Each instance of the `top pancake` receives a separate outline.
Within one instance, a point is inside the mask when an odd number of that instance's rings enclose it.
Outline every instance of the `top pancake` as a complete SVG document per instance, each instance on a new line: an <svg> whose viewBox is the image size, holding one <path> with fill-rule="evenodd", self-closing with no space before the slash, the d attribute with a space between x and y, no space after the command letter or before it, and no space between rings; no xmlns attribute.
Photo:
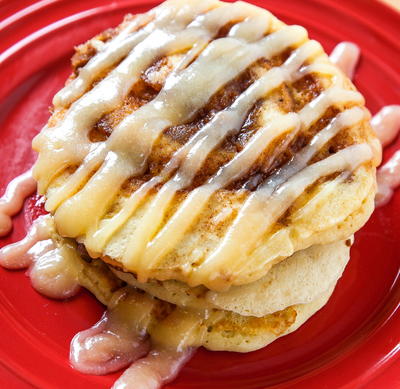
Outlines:
<svg viewBox="0 0 400 389"><path fill-rule="evenodd" d="M118 264L144 282L149 278L161 280L176 279L193 286L200 285L216 290L249 283L263 277L273 264L308 246L345 239L363 225L372 211L375 191L375 168L380 158L380 147L369 125L369 116L362 97L347 78L331 63L319 43L309 40L303 27L285 25L266 11L242 2L231 4L214 1L187 1L172 0L145 14L127 18L119 28L102 34L78 48L73 60L74 72L66 86L54 99L54 112L48 124L34 140L33 147L40 154L33 171L41 193L47 196L46 208L54 214L58 233L83 243L90 255Z"/></svg>

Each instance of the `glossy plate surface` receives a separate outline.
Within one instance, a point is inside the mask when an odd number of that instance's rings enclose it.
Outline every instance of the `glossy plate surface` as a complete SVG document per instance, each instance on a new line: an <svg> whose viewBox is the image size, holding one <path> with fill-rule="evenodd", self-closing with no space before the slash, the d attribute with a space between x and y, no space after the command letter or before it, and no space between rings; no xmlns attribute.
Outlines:
<svg viewBox="0 0 400 389"><path fill-rule="evenodd" d="M398 277L400 252L400 190L390 204L376 211L366 226L357 234L351 260L328 305L292 335L282 338L263 350L247 354L199 351L169 388L179 389L201 388L205 389L318 388L400 388L400 314L399 310L400 288ZM70 71L69 62L73 46L118 23L124 14L146 11L158 2L150 0L90 0L82 1L60 0L0 0L0 84L0 149L1 153L0 192L4 190L6 183L31 165L34 158L29 142L45 123L49 115L48 110L52 96L63 84ZM85 291L71 301L57 302L43 297L33 290L25 273L0 270L0 388L109 388L119 374L101 377L83 375L71 369L68 363L69 342L75 333L92 325L101 315L103 308ZM351 40L361 46L362 60L355 77L355 83L364 95L372 114L386 104L400 103L400 44L398 37L400 30L400 15L374 0L285 0L254 0L255 4L269 9L287 23L305 25L312 37L318 39L328 52L341 40ZM13 234L0 241L0 246L22 238L36 210L34 197L27 202L24 212L17 217ZM400 146L400 140L385 151L386 159Z"/></svg>

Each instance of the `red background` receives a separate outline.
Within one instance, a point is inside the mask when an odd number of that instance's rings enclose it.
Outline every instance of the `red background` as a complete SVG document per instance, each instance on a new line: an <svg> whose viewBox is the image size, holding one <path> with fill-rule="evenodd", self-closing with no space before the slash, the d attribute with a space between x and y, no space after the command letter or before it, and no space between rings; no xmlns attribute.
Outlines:
<svg viewBox="0 0 400 389"><path fill-rule="evenodd" d="M376 211L366 226L357 234L351 261L330 302L296 333L280 339L267 348L250 354L214 353L200 350L168 388L233 388L247 389L268 388L400 388L400 362L398 353L400 341L399 284L398 280L400 248L400 190L389 205ZM157 1L143 0L106 1L102 0L44 0L36 2L29 0L2 0L0 4L0 80L0 148L1 152L0 193L9 180L29 167L34 159L29 142L49 117L47 109L54 94L62 85L69 72L69 60L74 46L110 26L118 24L123 14L141 12L155 5ZM32 289L24 273L0 270L0 388L106 388L111 386L118 374L103 377L85 376L71 369L68 363L69 341L75 333L92 325L100 317L103 308L85 291L71 301L59 302L44 298ZM374 0L335 1L331 0L259 0L251 2L267 8L289 24L297 23L307 27L312 37L320 40L328 52L341 40L351 40L361 46L362 59L354 81L367 100L367 104L373 113L386 104L400 103L400 42L400 16ZM20 239L31 219L32 207L28 207L18 216L13 234L0 241L1 245ZM386 149L386 159L400 145L400 141Z"/></svg>

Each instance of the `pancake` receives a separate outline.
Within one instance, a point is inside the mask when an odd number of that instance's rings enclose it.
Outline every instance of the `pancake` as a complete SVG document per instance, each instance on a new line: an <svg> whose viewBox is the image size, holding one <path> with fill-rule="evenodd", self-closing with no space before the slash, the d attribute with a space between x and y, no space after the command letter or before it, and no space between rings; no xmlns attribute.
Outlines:
<svg viewBox="0 0 400 389"><path fill-rule="evenodd" d="M117 277L131 285L144 291L160 299L182 307L196 309L218 309L231 311L244 316L252 316L261 317L284 309L289 306L310 303L329 290L331 286L340 278L350 258L350 251L351 239L324 245L313 246L307 249L297 252L285 260L273 266L266 276L250 284L239 286L234 286L224 292L214 292L202 287L192 288L178 281L166 281L162 282L151 280L146 283L141 283L131 274L122 272L112 268L112 270Z"/></svg>
<svg viewBox="0 0 400 389"><path fill-rule="evenodd" d="M310 40L302 27L286 25L266 11L242 2L231 4L212 0L196 1L170 0L145 14L127 18L116 30L98 36L79 48L74 58L74 72L66 86L55 97L52 117L32 143L39 156L33 171L40 193L46 195L46 209L54 215L58 232L83 244L89 254L132 273L143 283L149 280L178 280L192 287L203 285L210 290L223 291L232 286L249 284L265 276L273 265L308 247L344 240L360 228L371 214L376 190L375 168L380 159L380 147L369 123L370 116L364 105L364 100L347 77L334 66L316 41Z"/></svg>
<svg viewBox="0 0 400 389"><path fill-rule="evenodd" d="M97 299L107 306L112 310L115 306L115 301L118 301L120 312L124 324L136 329L138 318L144 316L138 310L142 309L146 311L145 328L154 343L174 347L184 339L186 347L197 347L202 346L209 350L220 351L250 352L264 347L275 340L294 331L321 308L326 303L333 291L335 281L328 289L306 304L297 304L269 314L262 317L242 316L233 312L215 309L205 311L180 308L151 296L131 286L125 286L99 259L88 262L81 259L79 265L79 283L95 295ZM126 302L125 307L121 300Z"/></svg>

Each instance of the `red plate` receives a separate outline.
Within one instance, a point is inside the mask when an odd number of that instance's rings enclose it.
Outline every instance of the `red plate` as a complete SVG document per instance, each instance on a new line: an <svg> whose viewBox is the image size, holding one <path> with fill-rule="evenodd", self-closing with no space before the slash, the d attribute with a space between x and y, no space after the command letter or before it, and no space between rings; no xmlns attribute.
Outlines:
<svg viewBox="0 0 400 389"><path fill-rule="evenodd" d="M351 260L328 305L292 335L280 339L265 349L246 354L199 351L169 388L238 388L242 389L271 388L361 388L400 388L400 320L399 303L400 291L398 278L400 249L400 190L389 205L376 211L367 225L358 233ZM69 72L69 60L74 46L110 26L118 24L124 14L142 12L155 5L157 0L123 0L117 1L95 0L78 1L64 0L0 0L0 14L4 19L0 28L0 65L0 148L3 162L0 172L0 192L10 179L30 166L34 158L30 148L31 137L38 132L49 116L47 109L54 94L63 84ZM34 291L24 273L0 270L0 388L108 388L119 374L101 377L83 375L71 369L68 362L69 342L75 333L92 325L101 315L103 308L86 292L69 301L57 302L43 297ZM308 28L311 36L319 40L329 52L341 40L352 40L361 46L363 57L354 81L366 98L368 107L374 113L385 104L400 103L399 34L400 16L374 0L303 0L254 0L255 4L266 7L287 23L298 23ZM32 207L27 207L24 214L18 215L13 233L1 241L3 245L21 238L32 215ZM385 153L386 158L397 148L394 144Z"/></svg>

